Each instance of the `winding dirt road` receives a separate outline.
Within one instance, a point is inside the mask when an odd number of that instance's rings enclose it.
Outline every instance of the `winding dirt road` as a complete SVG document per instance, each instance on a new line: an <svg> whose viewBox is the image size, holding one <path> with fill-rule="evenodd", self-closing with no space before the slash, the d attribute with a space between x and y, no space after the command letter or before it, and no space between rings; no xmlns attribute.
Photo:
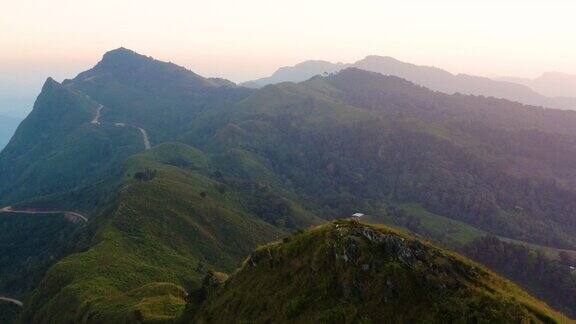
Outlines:
<svg viewBox="0 0 576 324"><path fill-rule="evenodd" d="M152 147L151 146L147 132L143 128L137 127L136 127L140 132L142 136L143 141L145 149L146 150L148 150Z"/></svg>
<svg viewBox="0 0 576 324"><path fill-rule="evenodd" d="M116 123L114 124L118 127L127 127L125 126L132 127L138 129L141 134L142 139L144 147L144 150L148 150L151 148L151 144L146 130L140 127L124 124L126 123ZM100 105L96 108L96 112L91 122L91 124L96 125L100 125L101 112L104 107L102 104L98 104ZM86 95L87 98L91 98L90 97Z"/></svg>
<svg viewBox="0 0 576 324"><path fill-rule="evenodd" d="M6 301L14 304L18 306L23 307L23 303L20 301L16 299L0 295L0 300L2 301Z"/></svg>
<svg viewBox="0 0 576 324"><path fill-rule="evenodd" d="M28 214L63 214L71 219L78 219L88 223L88 218L85 216L76 212L71 211L49 210L51 211L45 210L41 211L29 209L30 210L24 209L14 209L11 205L0 209L0 213L5 213Z"/></svg>
<svg viewBox="0 0 576 324"><path fill-rule="evenodd" d="M100 124L101 110L103 109L103 105L100 104L96 109L96 113L91 123L95 125L99 125Z"/></svg>

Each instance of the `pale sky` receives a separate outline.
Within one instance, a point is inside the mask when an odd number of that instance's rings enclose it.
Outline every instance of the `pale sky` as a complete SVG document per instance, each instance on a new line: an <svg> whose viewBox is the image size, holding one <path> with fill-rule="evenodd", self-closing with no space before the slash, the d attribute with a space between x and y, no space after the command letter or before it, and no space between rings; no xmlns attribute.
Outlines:
<svg viewBox="0 0 576 324"><path fill-rule="evenodd" d="M106 51L122 46L159 59L175 62L205 76L221 76L238 82L269 75L280 66L291 65L307 59L352 62L371 54L391 56L403 61L424 65L433 65L455 73L465 73L489 76L504 75L535 77L546 71L558 71L576 74L576 0L404 0L400 1L368 0L341 1L337 0L202 0L89 0L0 0L0 98L6 90L18 96L20 84L36 85L50 75L59 79L71 77L95 64Z"/></svg>

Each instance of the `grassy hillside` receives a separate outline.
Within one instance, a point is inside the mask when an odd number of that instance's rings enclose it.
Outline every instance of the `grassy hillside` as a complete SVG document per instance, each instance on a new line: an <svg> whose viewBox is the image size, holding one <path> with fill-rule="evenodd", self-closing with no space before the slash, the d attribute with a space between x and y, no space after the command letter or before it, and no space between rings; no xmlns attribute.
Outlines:
<svg viewBox="0 0 576 324"><path fill-rule="evenodd" d="M565 323L567 319L533 298L511 283L498 277L475 263L387 228L370 226L350 221L336 221L259 248L245 260L242 267L217 288L207 286L207 297L202 306L193 316L195 323L224 323L228 322L247 323L286 322L297 323L471 323L475 322L510 323Z"/></svg>
<svg viewBox="0 0 576 324"><path fill-rule="evenodd" d="M230 271L257 245L276 239L286 230L261 218L241 203L245 200L244 193L206 175L211 171L208 159L202 152L182 144L168 143L129 160L124 183L118 197L115 209L101 220L91 247L86 251L70 255L52 267L27 306L21 322L64 322L84 320L95 323L108 322L122 322L141 319L147 322L176 320L184 308L186 292L199 287L201 279L208 270Z"/></svg>

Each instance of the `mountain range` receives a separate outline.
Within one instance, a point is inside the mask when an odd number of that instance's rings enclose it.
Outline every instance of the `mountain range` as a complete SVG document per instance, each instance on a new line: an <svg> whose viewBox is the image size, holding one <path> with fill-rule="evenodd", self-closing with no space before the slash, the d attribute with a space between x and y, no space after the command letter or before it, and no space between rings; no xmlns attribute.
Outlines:
<svg viewBox="0 0 576 324"><path fill-rule="evenodd" d="M253 88L258 88L268 84L274 84L284 82L302 82L316 75L336 72L346 68L353 67L388 75L397 76L435 91L451 94L457 93L500 98L523 103L529 105L565 109L576 109L576 77L555 73L548 73L535 80L516 78L502 78L494 79L464 74L453 74L439 68L428 66L423 66L402 62L391 57L372 55L356 62L348 64L323 61L307 61L294 66L281 68L268 77L243 83L242 85Z"/></svg>
<svg viewBox="0 0 576 324"><path fill-rule="evenodd" d="M397 76L367 71L366 67L394 65L394 60L374 57L361 61L364 68L343 66L315 75L332 65L315 61L316 71L302 82L283 82L252 89L218 78L206 78L186 69L122 48L108 52L95 67L61 83L48 78L32 110L0 155L0 217L13 219L20 213L50 212L72 222L55 242L68 242L52 257L38 258L35 277L22 290L18 276L0 288L23 301L24 307L15 320L21 323L150 323L247 321L252 322L380 322L384 320L407 322L568 322L576 313L576 279L571 267L576 261L576 149L576 112L534 107L502 99L433 90ZM28 224L19 223L11 242L26 241ZM449 249L465 254L511 280L514 284ZM367 214L360 222L339 220L355 213ZM303 75L285 68L282 73L298 80ZM6 264L23 264L15 257L2 260ZM443 72L430 68L430 82ZM402 229L396 230L366 223L382 223ZM515 260L507 265L496 261L500 259Z"/></svg>

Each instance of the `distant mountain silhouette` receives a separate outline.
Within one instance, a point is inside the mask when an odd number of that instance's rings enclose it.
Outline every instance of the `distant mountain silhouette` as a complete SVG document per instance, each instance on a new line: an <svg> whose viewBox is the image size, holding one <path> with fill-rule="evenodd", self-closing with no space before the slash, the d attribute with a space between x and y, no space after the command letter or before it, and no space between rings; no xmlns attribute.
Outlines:
<svg viewBox="0 0 576 324"><path fill-rule="evenodd" d="M331 73L336 72L351 66L351 64L335 63L319 60L310 60L294 65L296 66L281 67L269 77L267 77L243 83L240 85L251 88L259 88L269 84L275 84L283 82L299 82L307 80L316 75L321 75L325 73Z"/></svg>
<svg viewBox="0 0 576 324"><path fill-rule="evenodd" d="M325 72L332 73L348 67L354 67L387 75L391 75L400 77L433 90L451 94L457 93L492 97L505 99L530 105L564 109L576 109L576 101L571 98L553 98L542 95L528 86L512 80L493 80L489 78L463 74L456 75L436 67L417 65L400 61L391 57L371 55L352 64L334 63L323 61L307 61L291 67L283 67L276 71L272 76L244 83L243 86L257 88L265 85L289 81L298 82L306 80L315 75L319 75Z"/></svg>
<svg viewBox="0 0 576 324"><path fill-rule="evenodd" d="M525 78L505 77L500 78L499 80L513 82L527 86L544 95L552 97L576 97L576 75L567 74L559 72L546 72L539 77L534 79Z"/></svg>

